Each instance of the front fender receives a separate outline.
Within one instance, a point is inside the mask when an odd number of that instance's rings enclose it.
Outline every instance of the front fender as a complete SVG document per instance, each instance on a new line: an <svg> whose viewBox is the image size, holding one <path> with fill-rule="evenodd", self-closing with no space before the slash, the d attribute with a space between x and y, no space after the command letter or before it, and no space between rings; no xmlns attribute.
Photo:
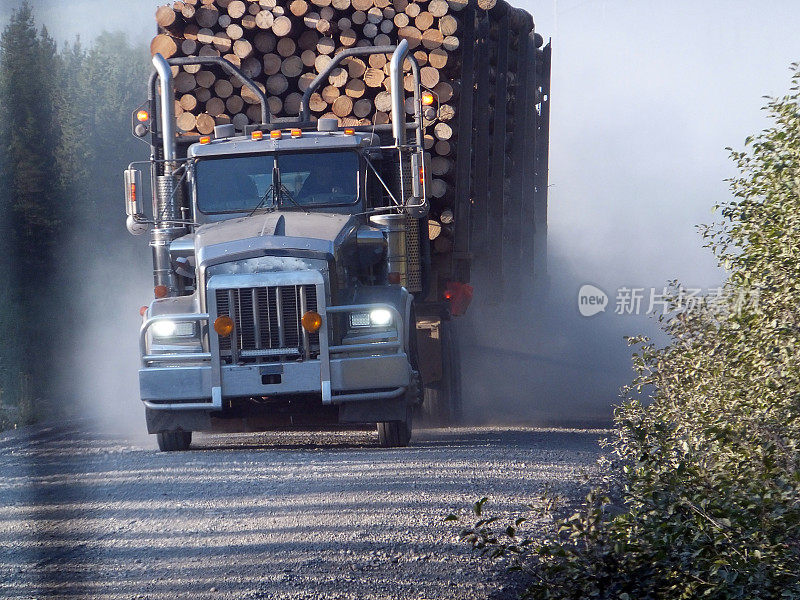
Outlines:
<svg viewBox="0 0 800 600"><path fill-rule="evenodd" d="M199 298L196 293L188 296L183 296L162 298L153 300L145 313L144 318L148 318L162 315L173 314L178 314L201 313Z"/></svg>

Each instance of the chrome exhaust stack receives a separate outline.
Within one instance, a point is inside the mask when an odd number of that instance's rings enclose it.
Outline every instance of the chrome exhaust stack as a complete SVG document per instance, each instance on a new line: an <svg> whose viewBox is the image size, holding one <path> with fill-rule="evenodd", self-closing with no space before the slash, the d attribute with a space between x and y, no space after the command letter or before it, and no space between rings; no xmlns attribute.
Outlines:
<svg viewBox="0 0 800 600"><path fill-rule="evenodd" d="M154 285L167 287L167 296L175 296L180 292L178 278L171 265L170 242L185 233L185 229L175 223L181 219L179 212L179 189L174 177L176 156L173 77L169 63L160 53L153 55L152 62L160 78L161 133L163 141L163 174L156 176L153 197L153 209L154 227L151 232L150 245L152 249L154 269Z"/></svg>
<svg viewBox="0 0 800 600"><path fill-rule="evenodd" d="M407 228L408 218L405 212L398 214L389 214L375 215L370 218L371 222L383 231L387 244L386 260L387 280L389 284L398 284L404 287L408 286ZM399 154L401 169L401 192L403 205L406 204L405 184L402 180L402 169L404 149L406 142L406 128L404 88L403 83L403 64L409 52L409 46L407 40L402 40L393 52L390 64L390 70L392 105L392 131Z"/></svg>
<svg viewBox="0 0 800 600"><path fill-rule="evenodd" d="M160 95L161 113L161 122L164 158L165 162L164 175L171 175L174 168L174 162L176 157L175 134L174 99L173 79L170 65L160 53L156 53L152 58L152 62L159 76L161 83Z"/></svg>
<svg viewBox="0 0 800 600"><path fill-rule="evenodd" d="M401 164L401 185L402 205L407 213L416 218L424 218L428 213L426 182L429 182L429 160L423 151L423 119L421 111L421 102L419 68L413 56L409 56L409 45L407 40L402 40L393 53L390 64L390 71L392 106L392 129ZM407 57L411 64L411 69L414 76L414 117L416 125L416 140L407 148L405 96L403 77L403 65ZM406 161L410 161L410 171L404 178ZM410 176L410 181L406 179Z"/></svg>
<svg viewBox="0 0 800 600"><path fill-rule="evenodd" d="M407 56L409 51L408 41L404 39L399 43L392 56L390 66L390 71L392 103L392 127L396 145L400 147L404 146L406 142L406 123L404 101L403 70L403 63Z"/></svg>

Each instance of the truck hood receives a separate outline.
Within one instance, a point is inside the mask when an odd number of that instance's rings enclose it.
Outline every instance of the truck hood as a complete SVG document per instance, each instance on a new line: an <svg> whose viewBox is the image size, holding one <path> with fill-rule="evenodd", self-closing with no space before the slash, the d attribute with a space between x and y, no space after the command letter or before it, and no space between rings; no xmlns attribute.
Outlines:
<svg viewBox="0 0 800 600"><path fill-rule="evenodd" d="M355 234L358 224L355 217L351 215L330 213L309 213L297 211L276 211L212 223L198 227L194 235L195 254L200 263L216 263L235 259L244 254L269 254L271 250L309 255L334 254L336 249Z"/></svg>

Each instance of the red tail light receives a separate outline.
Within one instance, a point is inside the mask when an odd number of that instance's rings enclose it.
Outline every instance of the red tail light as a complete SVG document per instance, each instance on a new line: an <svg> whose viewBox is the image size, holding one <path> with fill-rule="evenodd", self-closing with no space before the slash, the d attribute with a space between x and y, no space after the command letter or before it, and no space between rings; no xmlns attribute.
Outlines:
<svg viewBox="0 0 800 600"><path fill-rule="evenodd" d="M466 313L473 296L474 289L471 285L455 281L449 281L443 294L444 299L450 303L450 311L453 316L460 316Z"/></svg>

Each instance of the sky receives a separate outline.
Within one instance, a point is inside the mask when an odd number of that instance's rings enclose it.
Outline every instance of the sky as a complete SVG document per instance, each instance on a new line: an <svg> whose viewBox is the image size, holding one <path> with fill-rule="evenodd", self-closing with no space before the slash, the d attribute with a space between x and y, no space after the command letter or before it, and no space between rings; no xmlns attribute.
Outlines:
<svg viewBox="0 0 800 600"><path fill-rule="evenodd" d="M790 64L800 58L800 37L796 36L797 4L792 2L759 3L736 1L672 2L592 1L520 2L534 14L537 30L553 42L549 221L553 248L587 276L599 272L598 281L611 287L626 285L657 286L675 277L692 286L706 286L718 281L721 275L693 225L713 221L712 206L729 198L726 179L735 173L725 147L742 148L745 137L764 128L767 123L761 110L764 95L782 95L789 88Z"/></svg>

